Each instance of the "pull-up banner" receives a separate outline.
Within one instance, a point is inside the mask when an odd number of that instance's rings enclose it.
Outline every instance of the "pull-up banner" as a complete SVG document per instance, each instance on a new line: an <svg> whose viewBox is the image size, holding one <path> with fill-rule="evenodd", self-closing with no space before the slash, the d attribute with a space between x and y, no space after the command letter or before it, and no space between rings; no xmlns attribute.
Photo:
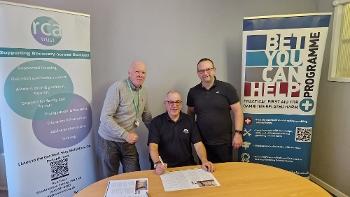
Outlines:
<svg viewBox="0 0 350 197"><path fill-rule="evenodd" d="M327 34L331 14L314 14L279 16L256 17L244 18L243 27L242 84L241 100L244 112L244 144L240 151L241 161L248 162L260 163L286 169L302 176L309 176L309 171L311 142L317 101L318 89Z"/></svg>
<svg viewBox="0 0 350 197"><path fill-rule="evenodd" d="M43 196L47 197L60 196L73 196L73 194L96 180L92 144L91 121L91 74L90 51L90 17L87 15L0 1L0 111L9 197L24 196Z"/></svg>

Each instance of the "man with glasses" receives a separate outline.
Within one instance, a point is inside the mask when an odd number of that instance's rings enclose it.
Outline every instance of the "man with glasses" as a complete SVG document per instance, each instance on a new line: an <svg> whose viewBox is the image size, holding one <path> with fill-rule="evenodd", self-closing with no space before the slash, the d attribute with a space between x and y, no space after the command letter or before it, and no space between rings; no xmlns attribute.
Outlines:
<svg viewBox="0 0 350 197"><path fill-rule="evenodd" d="M242 135L243 121L243 115L238 96L234 87L230 84L216 79L215 74L216 69L212 60L208 58L202 58L197 65L197 73L201 83L190 89L187 96L188 114L194 117L196 116L196 122L204 144L206 148L208 157L209 160L215 163L224 162L228 162L233 160L233 148L238 149L243 143ZM231 119L231 112L233 113L233 117Z"/></svg>
<svg viewBox="0 0 350 197"><path fill-rule="evenodd" d="M98 142L100 162L101 162L102 174L102 178L118 174L119 166L121 162L123 166L123 172L139 171L140 169L138 154L135 144L138 140L138 135L135 129L140 126L141 119L147 126L151 123L152 116L148 108L146 91L143 86L146 76L146 64L140 61L134 61L129 68L128 73L128 79L121 81L117 81L110 86L107 92L103 107L101 112Z"/></svg>
<svg viewBox="0 0 350 197"><path fill-rule="evenodd" d="M192 118L188 115L182 112L181 113L182 106L182 102L180 93L176 91L169 91L166 95L164 103L165 104L166 112L154 118L151 123L149 131L148 143L151 158L154 164L155 172L158 174L162 174L167 167L176 167L190 165L194 165L195 163L192 153L192 143L194 147L199 158L201 160L202 168L213 173L214 168L213 164L207 160L206 150L202 142L196 126Z"/></svg>

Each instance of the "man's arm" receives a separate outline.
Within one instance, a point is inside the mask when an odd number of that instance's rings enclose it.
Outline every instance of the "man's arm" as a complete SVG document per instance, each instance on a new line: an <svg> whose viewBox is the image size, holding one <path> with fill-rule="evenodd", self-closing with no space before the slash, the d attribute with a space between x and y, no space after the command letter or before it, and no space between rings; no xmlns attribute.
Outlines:
<svg viewBox="0 0 350 197"><path fill-rule="evenodd" d="M149 109L148 102L148 98L145 99L147 99L146 102L143 113L142 114L142 120L147 128L148 128L149 131L150 128L150 124L152 119L152 115Z"/></svg>
<svg viewBox="0 0 350 197"><path fill-rule="evenodd" d="M200 160L201 160L202 166L203 169L209 171L209 172L213 172L214 170L214 166L211 162L207 160L207 157L206 150L204 145L201 141L196 143L195 142L194 146L197 154Z"/></svg>
<svg viewBox="0 0 350 197"><path fill-rule="evenodd" d="M150 143L149 146L149 150L151 158L153 162L154 163L158 163L156 162L160 161L159 159L158 144L154 143Z"/></svg>
<svg viewBox="0 0 350 197"><path fill-rule="evenodd" d="M194 107L192 107L188 106L187 113L189 115L194 119L195 116Z"/></svg>
<svg viewBox="0 0 350 197"><path fill-rule="evenodd" d="M118 108L120 100L119 99L119 91L118 82L116 82L109 87L107 91L100 117L101 124L103 124L104 128L108 129L109 135L115 137L119 138L122 137L125 139L127 133L124 128L121 127L115 120L114 116Z"/></svg>
<svg viewBox="0 0 350 197"><path fill-rule="evenodd" d="M160 162L158 148L158 144L154 143L149 143L149 149L150 155L152 160L155 165L155 170L156 174L160 174L159 175L164 173L166 168L167 168L167 166L166 164L164 165Z"/></svg>
<svg viewBox="0 0 350 197"><path fill-rule="evenodd" d="M128 143L136 143L138 136L135 132L128 132L116 122L114 116L118 108L120 100L119 99L119 91L118 82L116 82L108 88L101 113L100 120L109 136L111 136L115 138L121 138L125 139Z"/></svg>
<svg viewBox="0 0 350 197"><path fill-rule="evenodd" d="M232 119L235 126L235 130L233 132L233 137L232 146L236 149L240 148L242 146L243 140L242 136L243 124L243 112L241 106L239 102L238 102L231 105L230 106L233 114L233 118Z"/></svg>

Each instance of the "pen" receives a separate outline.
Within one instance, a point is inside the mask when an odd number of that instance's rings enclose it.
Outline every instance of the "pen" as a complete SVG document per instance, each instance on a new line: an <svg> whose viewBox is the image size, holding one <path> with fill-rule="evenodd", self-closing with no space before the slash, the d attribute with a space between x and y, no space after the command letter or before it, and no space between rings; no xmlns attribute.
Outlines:
<svg viewBox="0 0 350 197"><path fill-rule="evenodd" d="M162 165L164 166L164 163L161 157L159 155L159 159Z"/></svg>

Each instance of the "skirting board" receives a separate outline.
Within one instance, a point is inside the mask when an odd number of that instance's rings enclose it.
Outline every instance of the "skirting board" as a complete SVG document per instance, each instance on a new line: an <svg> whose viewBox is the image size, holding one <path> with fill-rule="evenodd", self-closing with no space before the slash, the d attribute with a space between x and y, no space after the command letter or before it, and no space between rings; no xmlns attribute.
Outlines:
<svg viewBox="0 0 350 197"><path fill-rule="evenodd" d="M317 177L311 174L310 175L310 180L314 182L328 191L334 195L338 197L349 197L349 196L345 194L328 184Z"/></svg>

